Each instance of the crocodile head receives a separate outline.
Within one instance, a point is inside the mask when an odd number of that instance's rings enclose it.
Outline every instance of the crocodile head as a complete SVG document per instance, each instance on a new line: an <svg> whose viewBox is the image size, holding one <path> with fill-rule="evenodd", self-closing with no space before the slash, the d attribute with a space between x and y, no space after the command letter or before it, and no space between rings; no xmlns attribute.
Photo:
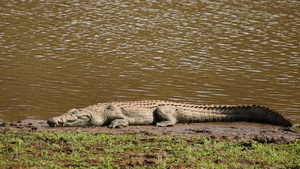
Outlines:
<svg viewBox="0 0 300 169"><path fill-rule="evenodd" d="M47 120L48 125L49 125L52 127L71 126L87 126L92 117L90 113L83 111L79 109L71 109L66 113L60 116L51 118Z"/></svg>

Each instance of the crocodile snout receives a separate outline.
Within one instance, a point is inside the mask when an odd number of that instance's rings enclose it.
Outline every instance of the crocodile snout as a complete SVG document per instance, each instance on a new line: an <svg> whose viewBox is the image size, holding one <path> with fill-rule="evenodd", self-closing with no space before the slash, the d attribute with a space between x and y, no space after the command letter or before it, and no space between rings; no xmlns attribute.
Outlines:
<svg viewBox="0 0 300 169"><path fill-rule="evenodd" d="M52 127L56 127L57 125L58 124L54 118L51 118L47 120L47 124Z"/></svg>

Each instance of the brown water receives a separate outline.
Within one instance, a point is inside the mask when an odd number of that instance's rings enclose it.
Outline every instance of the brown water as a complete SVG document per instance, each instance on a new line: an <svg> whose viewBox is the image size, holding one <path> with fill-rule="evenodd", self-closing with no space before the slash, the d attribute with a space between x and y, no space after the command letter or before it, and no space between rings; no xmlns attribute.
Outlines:
<svg viewBox="0 0 300 169"><path fill-rule="evenodd" d="M80 2L72 1L61 2L57 1L2 1L0 3L0 73L0 119L10 121L26 119L44 119L61 114L73 107L85 107L99 102L159 99L198 104L257 104L267 106L283 114L294 123L300 122L300 58L299 54L300 10L300 2L296 0L271 1L267 0L255 1L246 0L226 1L211 1L207 0L191 1L157 1L153 0L143 1L84 1Z"/></svg>

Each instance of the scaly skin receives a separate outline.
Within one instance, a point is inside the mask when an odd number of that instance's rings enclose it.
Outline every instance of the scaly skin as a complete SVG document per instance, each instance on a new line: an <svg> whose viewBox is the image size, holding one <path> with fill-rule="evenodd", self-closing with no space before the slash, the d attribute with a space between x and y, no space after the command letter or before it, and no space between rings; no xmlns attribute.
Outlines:
<svg viewBox="0 0 300 169"><path fill-rule="evenodd" d="M226 122L241 121L265 123L288 127L293 125L281 115L265 107L254 105L243 106L241 105L198 105L179 103L167 101L160 101L154 100L152 101L137 101L117 102L101 103L81 109L72 109L60 116L51 118L46 122L51 126L95 126L108 125L112 128L119 127L124 127L130 125L144 125L155 124L160 127L171 126L177 123L213 122Z"/></svg>

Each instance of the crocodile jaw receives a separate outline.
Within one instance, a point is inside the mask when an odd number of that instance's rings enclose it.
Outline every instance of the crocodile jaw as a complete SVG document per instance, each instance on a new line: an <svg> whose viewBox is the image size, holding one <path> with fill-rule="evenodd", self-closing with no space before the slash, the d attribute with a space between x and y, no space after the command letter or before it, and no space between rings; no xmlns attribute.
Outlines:
<svg viewBox="0 0 300 169"><path fill-rule="evenodd" d="M90 120L91 120L91 116L89 113L85 113L81 111L76 109L73 109L68 112L60 116L51 118L47 120L48 125L52 127L57 127L68 126L72 127L73 126L86 126L88 125Z"/></svg>
<svg viewBox="0 0 300 169"><path fill-rule="evenodd" d="M48 125L52 127L60 127L67 126L65 127L81 126L87 126L90 120L90 117L88 116L81 116L80 118L68 120L64 120L61 118L57 117L51 118L47 120Z"/></svg>

